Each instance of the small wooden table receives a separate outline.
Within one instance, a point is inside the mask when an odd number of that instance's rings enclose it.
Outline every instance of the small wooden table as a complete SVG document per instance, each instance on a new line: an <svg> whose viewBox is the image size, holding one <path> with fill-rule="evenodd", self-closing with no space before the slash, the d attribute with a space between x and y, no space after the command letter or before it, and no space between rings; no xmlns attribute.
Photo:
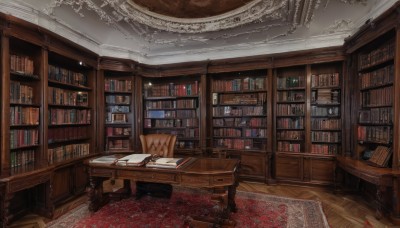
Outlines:
<svg viewBox="0 0 400 228"><path fill-rule="evenodd" d="M235 222L229 219L229 213L237 211L235 200L236 188L238 185L238 169L241 162L237 159L194 158L191 158L190 161L177 169L161 168L136 167L132 166L121 166L106 164L91 163L89 159L87 163L90 180L90 185L88 193L90 202L89 207L89 211L96 211L101 207L108 202L108 196L103 193L102 182L107 179L118 179L173 184L173 185L194 188L205 188L212 191L212 199L218 203L219 209L215 212L215 216L204 218L193 218L192 224L202 225L207 223L218 224L224 226L234 226ZM130 196L130 190L126 193Z"/></svg>

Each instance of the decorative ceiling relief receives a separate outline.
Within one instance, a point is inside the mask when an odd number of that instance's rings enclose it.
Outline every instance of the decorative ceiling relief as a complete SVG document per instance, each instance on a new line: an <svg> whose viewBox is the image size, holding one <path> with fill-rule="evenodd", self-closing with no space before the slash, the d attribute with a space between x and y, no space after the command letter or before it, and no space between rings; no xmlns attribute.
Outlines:
<svg viewBox="0 0 400 228"><path fill-rule="evenodd" d="M84 9L94 11L106 24L115 25L123 21L130 24L131 28L137 30L138 24L143 25L159 30L176 33L200 33L225 30L252 23L266 22L272 20L279 20L293 26L308 24L312 19L314 11L318 7L320 0L253 0L240 7L225 13L205 18L178 18L155 13L135 3L134 0L106 0L102 1L88 0L54 0L46 10L49 14L53 13L55 8L65 5L69 6L78 14L84 18Z"/></svg>

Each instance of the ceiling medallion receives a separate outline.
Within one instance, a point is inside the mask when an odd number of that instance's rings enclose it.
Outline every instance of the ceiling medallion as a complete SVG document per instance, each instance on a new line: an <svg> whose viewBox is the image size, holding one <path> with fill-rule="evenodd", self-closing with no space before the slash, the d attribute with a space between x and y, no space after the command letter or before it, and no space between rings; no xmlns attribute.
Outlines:
<svg viewBox="0 0 400 228"><path fill-rule="evenodd" d="M217 31L236 27L255 22L278 20L282 21L293 26L301 25L309 23L312 17L315 8L317 8L320 0L254 0L241 7L219 15L205 18L176 18L155 13L141 6L135 4L133 0L104 0L100 2L92 0L54 0L49 8L49 12L62 5L69 5L79 15L83 16L83 9L91 10L97 13L102 20L111 25L114 25L121 21L135 26L141 24L159 30L176 33L183 33L190 34Z"/></svg>

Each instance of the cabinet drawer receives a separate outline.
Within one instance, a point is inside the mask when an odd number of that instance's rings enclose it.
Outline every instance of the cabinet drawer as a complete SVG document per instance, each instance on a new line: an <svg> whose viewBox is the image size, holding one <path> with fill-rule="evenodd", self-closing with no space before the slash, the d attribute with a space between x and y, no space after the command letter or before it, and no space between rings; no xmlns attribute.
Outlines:
<svg viewBox="0 0 400 228"><path fill-rule="evenodd" d="M214 176L212 179L212 184L215 186L221 185L225 186L228 185L233 184L234 179L232 175L217 175L219 176Z"/></svg>
<svg viewBox="0 0 400 228"><path fill-rule="evenodd" d="M208 175L187 175L183 174L181 180L181 184L185 186L193 186L206 187L211 186L210 183L210 179Z"/></svg>
<svg viewBox="0 0 400 228"><path fill-rule="evenodd" d="M131 179L135 180L146 181L152 182L151 181L157 182L170 183L176 183L178 178L178 175L174 173L161 173L153 172L133 171L128 171L120 170L118 173L118 177L121 178Z"/></svg>

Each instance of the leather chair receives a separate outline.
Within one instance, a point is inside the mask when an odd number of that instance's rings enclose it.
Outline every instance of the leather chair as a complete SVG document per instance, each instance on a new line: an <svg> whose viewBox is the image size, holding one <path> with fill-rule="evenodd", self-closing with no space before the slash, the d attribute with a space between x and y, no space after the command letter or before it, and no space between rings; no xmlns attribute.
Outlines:
<svg viewBox="0 0 400 228"><path fill-rule="evenodd" d="M140 140L142 145L142 149L143 153L155 154L161 157L173 157L174 155L174 151L176 140L176 135L162 134L150 134L146 135L140 135Z"/></svg>
<svg viewBox="0 0 400 228"><path fill-rule="evenodd" d="M162 134L149 134L147 135L140 135L140 140L142 145L142 149L143 153L147 153L160 156L161 157L174 157L174 151L176 140L176 135ZM172 185L168 184L156 183L137 181L136 184L136 199L138 199L145 194L158 197L170 198L172 191Z"/></svg>

